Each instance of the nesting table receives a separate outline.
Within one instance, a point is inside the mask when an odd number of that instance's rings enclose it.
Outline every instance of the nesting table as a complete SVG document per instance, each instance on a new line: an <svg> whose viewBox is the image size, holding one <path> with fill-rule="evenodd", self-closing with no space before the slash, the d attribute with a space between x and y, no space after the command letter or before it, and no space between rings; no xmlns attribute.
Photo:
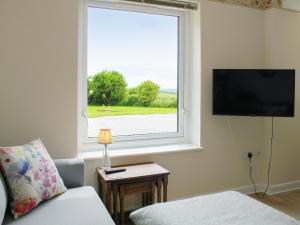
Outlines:
<svg viewBox="0 0 300 225"><path fill-rule="evenodd" d="M145 206L154 203L156 195L157 202L167 201L168 176L170 172L156 163L145 163L141 164L135 164L131 165L117 166L126 169L126 171L113 174L106 175L102 169L98 168L96 170L98 179L99 189L99 194L103 202L105 202L106 207L111 215L113 212L113 217L117 225L118 224L123 225L125 220L124 215L124 197L127 195L139 193L142 194L142 205ZM120 214L118 214L118 197L119 201Z"/></svg>

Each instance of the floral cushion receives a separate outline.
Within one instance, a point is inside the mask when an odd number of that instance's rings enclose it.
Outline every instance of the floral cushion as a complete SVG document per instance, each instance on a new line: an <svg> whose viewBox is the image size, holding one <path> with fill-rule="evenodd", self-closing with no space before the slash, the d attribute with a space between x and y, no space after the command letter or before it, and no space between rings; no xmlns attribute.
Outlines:
<svg viewBox="0 0 300 225"><path fill-rule="evenodd" d="M5 176L10 193L10 200L11 210L15 218L17 218L29 212L40 203L66 191L66 188L57 170L53 161L49 155L45 147L40 139L32 141L28 144L22 146L6 147L0 147L0 169Z"/></svg>

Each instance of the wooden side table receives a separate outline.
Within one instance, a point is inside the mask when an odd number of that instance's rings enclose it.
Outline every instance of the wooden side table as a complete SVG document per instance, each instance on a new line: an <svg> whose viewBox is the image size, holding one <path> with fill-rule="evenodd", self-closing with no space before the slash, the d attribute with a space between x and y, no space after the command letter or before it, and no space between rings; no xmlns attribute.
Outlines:
<svg viewBox="0 0 300 225"><path fill-rule="evenodd" d="M154 203L155 195L157 189L157 201L160 202L162 201L162 188L163 190L163 201L167 201L167 196L168 176L170 172L162 167L155 163L145 163L143 164L138 164L122 166L117 167L127 168L125 172L116 173L114 174L106 175L102 169L97 168L97 172L99 185L99 194L101 198L105 203L106 207L110 214L114 213L114 218L116 223L123 225L124 223L124 197L129 194L142 193L142 205L145 206ZM119 223L118 208L118 197L119 195L120 209L120 221ZM112 195L113 197L113 205L112 202Z"/></svg>

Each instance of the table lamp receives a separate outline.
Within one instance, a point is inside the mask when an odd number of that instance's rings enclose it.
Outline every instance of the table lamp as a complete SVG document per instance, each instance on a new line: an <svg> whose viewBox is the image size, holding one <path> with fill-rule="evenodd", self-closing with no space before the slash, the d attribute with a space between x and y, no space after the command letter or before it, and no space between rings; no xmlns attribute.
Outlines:
<svg viewBox="0 0 300 225"><path fill-rule="evenodd" d="M111 167L110 159L108 149L108 144L111 144L112 142L112 137L111 130L109 129L100 129L98 140L99 145L100 144L104 144L103 158L102 169L105 170L109 170Z"/></svg>

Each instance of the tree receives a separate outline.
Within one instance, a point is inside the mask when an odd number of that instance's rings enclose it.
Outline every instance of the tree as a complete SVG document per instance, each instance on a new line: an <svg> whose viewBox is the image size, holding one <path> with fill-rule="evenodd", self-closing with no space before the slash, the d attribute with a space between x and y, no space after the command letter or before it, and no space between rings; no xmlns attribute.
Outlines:
<svg viewBox="0 0 300 225"><path fill-rule="evenodd" d="M120 73L116 71L103 71L99 73L98 73L92 77L92 81L90 82L93 84L88 83L88 88L92 88L88 90L90 94L90 90L92 90L91 96L91 103L98 104L110 105L114 105L117 104L123 100L126 94L126 90L127 84L123 75Z"/></svg>
<svg viewBox="0 0 300 225"><path fill-rule="evenodd" d="M138 86L136 88L136 92L138 100L139 105L146 106L150 106L150 105L156 98L159 92L160 88L160 86L152 81L148 80L143 82Z"/></svg>
<svg viewBox="0 0 300 225"><path fill-rule="evenodd" d="M88 102L89 104L93 102L94 95L95 91L94 90L93 80L90 76L88 79L88 84L87 82L88 86Z"/></svg>

